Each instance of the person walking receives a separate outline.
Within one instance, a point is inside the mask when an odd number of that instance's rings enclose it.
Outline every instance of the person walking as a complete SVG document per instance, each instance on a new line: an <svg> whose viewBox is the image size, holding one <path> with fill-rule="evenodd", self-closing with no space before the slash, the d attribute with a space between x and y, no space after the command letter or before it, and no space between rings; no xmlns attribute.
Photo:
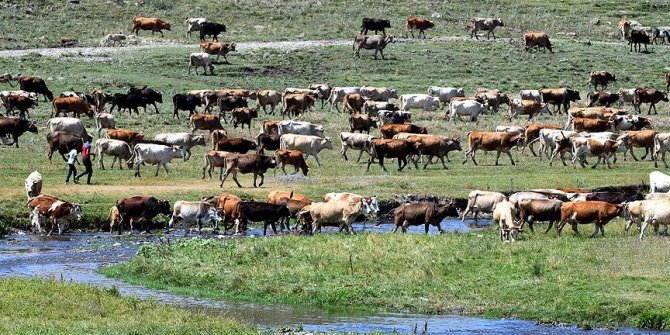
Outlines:
<svg viewBox="0 0 670 335"><path fill-rule="evenodd" d="M79 183L76 177L77 173L75 163L79 164L78 160L77 158L78 154L77 150L73 148L68 154L68 168L66 178L66 185L69 184L70 176L72 175L75 183Z"/></svg>
<svg viewBox="0 0 670 335"><path fill-rule="evenodd" d="M80 178L85 175L87 175L87 184L91 185L92 172L93 174L91 155L93 156L93 159L95 159L96 154L91 152L91 145L90 140L86 140L82 147L82 161L85 168L84 172L80 174L75 176L75 183L78 183Z"/></svg>

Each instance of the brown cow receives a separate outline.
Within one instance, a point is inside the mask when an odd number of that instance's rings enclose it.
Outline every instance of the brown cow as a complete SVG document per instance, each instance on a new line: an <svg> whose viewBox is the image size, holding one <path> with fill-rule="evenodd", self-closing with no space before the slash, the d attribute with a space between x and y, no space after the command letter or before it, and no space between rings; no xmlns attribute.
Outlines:
<svg viewBox="0 0 670 335"><path fill-rule="evenodd" d="M652 153L651 158L653 161L654 156L653 152L654 148L654 140L658 132L653 130L642 130L638 131L624 131L627 136L627 147L635 161L638 161L638 159L635 155L633 149L634 147L638 147L645 148L645 154L641 157L641 161L645 159L649 153ZM624 153L624 158L626 157Z"/></svg>
<svg viewBox="0 0 670 335"><path fill-rule="evenodd" d="M553 54L551 43L548 36L543 32L525 32L523 36L525 45L525 51L527 52L530 48L535 47L542 47L545 52L547 48Z"/></svg>
<svg viewBox="0 0 670 335"><path fill-rule="evenodd" d="M470 156L475 165L478 165L475 159L476 150L491 151L495 151L497 152L495 165L499 165L499 157L502 152L506 153L510 159L512 165L516 165L510 152L511 149L516 146L524 143L523 135L500 132L490 132L472 131L468 133L469 148L465 153L465 159L462 164L465 164Z"/></svg>
<svg viewBox="0 0 670 335"><path fill-rule="evenodd" d="M215 150L220 151L224 151L236 153L244 154L251 150L255 150L257 145L253 141L242 138L222 138L217 141Z"/></svg>
<svg viewBox="0 0 670 335"><path fill-rule="evenodd" d="M4 104L7 111L7 114L15 108L19 110L19 117L21 118L29 117L29 108L34 108L38 105L36 101L28 97L16 95L8 95L4 100Z"/></svg>
<svg viewBox="0 0 670 335"><path fill-rule="evenodd" d="M225 63L230 64L226 56L228 52L236 51L236 44L234 43L205 42L200 42L200 52L206 53L214 55L217 55L217 62L222 54L223 55Z"/></svg>
<svg viewBox="0 0 670 335"><path fill-rule="evenodd" d="M130 144L136 143L144 140L144 136L143 132L137 132L129 130L117 129L108 129L107 132L108 138L120 140Z"/></svg>
<svg viewBox="0 0 670 335"><path fill-rule="evenodd" d="M279 133L279 124L282 122L278 120L265 120L261 122L261 133L278 135Z"/></svg>
<svg viewBox="0 0 670 335"><path fill-rule="evenodd" d="M619 103L623 101L621 96L619 93L603 92L589 92L587 95L588 107L597 106L604 106L608 107L615 103Z"/></svg>
<svg viewBox="0 0 670 335"><path fill-rule="evenodd" d="M448 157L449 152L455 150L462 151L459 139L450 139L442 136L432 135L423 135L419 136L411 136L406 139L413 143L417 141L421 143L421 154L429 156L425 163L423 169L426 169L428 164L432 161L433 157L439 157L444 169L448 169L443 158Z"/></svg>
<svg viewBox="0 0 670 335"><path fill-rule="evenodd" d="M423 17L419 16L410 16L406 18L405 28L406 34L407 39L410 32L413 38L414 38L413 30L418 28L419 32L418 37L420 38L422 33L426 39L425 30L432 28L436 25L431 21L430 21Z"/></svg>
<svg viewBox="0 0 670 335"><path fill-rule="evenodd" d="M582 202L566 202L562 204L561 213L561 220L557 227L557 234L560 236L561 231L566 223L570 223L575 234L579 235L577 228L577 224L586 224L591 222L595 222L595 232L589 237L595 237L599 230L604 237L604 226L618 215L623 207L623 204L612 204L600 201L584 201Z"/></svg>
<svg viewBox="0 0 670 335"><path fill-rule="evenodd" d="M545 232L545 234L551 229L554 223L560 221L561 217L561 209L563 202L555 199L535 199L525 198L518 201L519 213L518 211L521 221L520 225L522 228L527 221L531 232L534 232L533 223L537 221L549 221L549 224Z"/></svg>
<svg viewBox="0 0 670 335"><path fill-rule="evenodd" d="M282 119L286 116L290 116L290 112L293 112L296 117L309 110L314 105L316 98L312 96L307 94L300 93L294 94L290 93L288 94L284 94L282 98L283 109L282 112Z"/></svg>
<svg viewBox="0 0 670 335"><path fill-rule="evenodd" d="M343 110L346 112L348 109L350 112L350 114L357 113L361 113L365 100L360 94L356 93L351 93L345 95L343 99Z"/></svg>
<svg viewBox="0 0 670 335"><path fill-rule="evenodd" d="M211 146L211 150L216 150L217 146L217 144L220 140L221 139L228 138L228 133L226 130L222 129L216 129L218 130L213 130L210 134Z"/></svg>
<svg viewBox="0 0 670 335"><path fill-rule="evenodd" d="M77 152L81 152L83 144L83 141L81 137L70 133L58 131L54 131L47 135L47 140L49 147L49 151L48 156L50 164L52 161L53 152L56 151L61 155L64 161L66 161L65 155L73 149L77 149Z"/></svg>
<svg viewBox="0 0 670 335"><path fill-rule="evenodd" d="M245 123L250 131L250 126L252 119L256 118L258 117L257 108L241 107L243 108L237 108L233 109L232 114L232 118L231 122L233 123L233 127L236 128L239 123L242 129Z"/></svg>
<svg viewBox="0 0 670 335"><path fill-rule="evenodd" d="M561 129L561 127L557 125L547 124L531 124L526 127L525 134L525 143L522 149L522 154L526 147L529 147L533 155L537 156L533 148L534 143L539 140L539 136L540 130L545 129Z"/></svg>
<svg viewBox="0 0 670 335"><path fill-rule="evenodd" d="M151 224L154 218L160 214L167 215L171 215L170 205L168 201L160 201L152 196L133 196L117 200L116 205L119 213L120 221L118 231L119 236L125 223L127 223L130 227L132 232L134 229L134 223L140 223L140 231L143 230L143 223L147 221L146 232L150 233Z"/></svg>
<svg viewBox="0 0 670 335"><path fill-rule="evenodd" d="M499 113L499 105L504 104L510 106L510 100L507 95L496 90L497 91L488 91L476 93L475 98L478 101L483 103L493 110L495 113Z"/></svg>
<svg viewBox="0 0 670 335"><path fill-rule="evenodd" d="M647 45L651 43L651 39L647 32L642 30L638 30L634 29L634 30L630 31L630 35L628 41L629 41L630 51L631 53L634 48L636 52L641 52L641 44L644 44L645 48L645 52L647 52Z"/></svg>
<svg viewBox="0 0 670 335"><path fill-rule="evenodd" d="M640 113L640 105L643 103L650 103L648 114L651 114L651 109L653 108L655 113L653 114L657 114L655 105L661 101L668 102L668 93L659 91L653 88L639 88L635 90L633 100L633 105L636 112Z"/></svg>
<svg viewBox="0 0 670 335"><path fill-rule="evenodd" d="M571 102L581 100L581 98L578 91L565 88L555 88L551 89L548 88L544 89L540 89L539 92L542 98L542 101L545 103L557 106L559 112L562 105L566 114Z"/></svg>
<svg viewBox="0 0 670 335"><path fill-rule="evenodd" d="M163 38L163 34L162 30L166 30L171 31L170 23L157 18L133 17L133 26L131 32L138 36L139 30L152 30L152 36L155 32L159 32Z"/></svg>
<svg viewBox="0 0 670 335"><path fill-rule="evenodd" d="M74 117L80 117L81 114L86 114L89 118L93 118L94 112L93 107L80 98L76 97L61 97L53 100L52 103L52 112L51 117L58 117L62 112L66 117L68 112L72 112Z"/></svg>
<svg viewBox="0 0 670 335"><path fill-rule="evenodd" d="M224 129L222 125L218 116L201 114L198 113L191 116L189 120L189 124L192 128L191 133L195 133L196 130L208 130L211 134L215 130L222 130Z"/></svg>
<svg viewBox="0 0 670 335"><path fill-rule="evenodd" d="M0 137L4 138L9 136L10 134L14 141L15 142L5 145L14 145L19 148L18 139L21 135L27 131L37 134L38 130L36 123L33 121L29 121L24 119L13 117L0 117Z"/></svg>
<svg viewBox="0 0 670 335"><path fill-rule="evenodd" d="M268 202L271 203L277 203L279 202L281 198L287 198L311 203L312 201L311 199L299 193L298 193L291 191L284 191L274 190L276 191L271 191L268 196Z"/></svg>
<svg viewBox="0 0 670 335"><path fill-rule="evenodd" d="M223 169L225 166L225 158L231 153L226 151L222 151L210 150L204 155L204 159L203 174L202 179L206 178L205 177L205 171L207 171L210 179L212 178L211 173L214 168L219 167L220 169L220 180L223 175Z"/></svg>
<svg viewBox="0 0 670 335"><path fill-rule="evenodd" d="M280 136L276 134L269 134L261 133L256 136L257 153L263 154L265 150L278 150L280 147Z"/></svg>
<svg viewBox="0 0 670 335"><path fill-rule="evenodd" d="M285 167L287 165L293 165L295 169L294 174L298 173L299 169L303 170L302 171L303 175L307 176L309 169L308 165L306 163L302 153L298 150L275 150L275 156L277 164L277 168L281 166L282 171L286 174Z"/></svg>
<svg viewBox="0 0 670 335"><path fill-rule="evenodd" d="M377 118L375 118L365 114L361 114L355 113L357 114L351 114L349 120L350 127L350 131L353 132L357 131L369 133L371 128L377 128Z"/></svg>
<svg viewBox="0 0 670 335"><path fill-rule="evenodd" d="M281 103L281 95L278 91L274 90L261 90L256 92L257 106L262 107L264 112L268 114L266 110L266 106L269 105L271 106L271 110L269 114L274 115L276 106Z"/></svg>
<svg viewBox="0 0 670 335"><path fill-rule="evenodd" d="M396 134L404 132L405 133L428 134L427 128L422 126L418 126L413 124L386 124L380 127L380 131L382 135L382 138L387 139L392 139Z"/></svg>
<svg viewBox="0 0 670 335"><path fill-rule="evenodd" d="M29 92L33 92L38 94L42 94L46 101L53 101L53 94L47 87L43 79L39 77L33 76L21 76L17 78L21 90Z"/></svg>
<svg viewBox="0 0 670 335"><path fill-rule="evenodd" d="M375 139L370 142L370 148L366 171L367 173L374 158L379 159L379 164L386 173L387 171L384 165L384 158L397 158L398 164L398 171L401 171L408 163L408 156L420 154L421 144L420 142L413 143L405 140L391 139ZM413 163L418 171L418 165L414 160Z"/></svg>
<svg viewBox="0 0 670 335"><path fill-rule="evenodd" d="M222 187L228 175L232 173L233 179L236 183L238 187L242 187L237 178L238 173L246 174L249 173L253 173L254 177L253 186L258 187L262 186L264 181L264 174L268 169L276 167L276 162L274 158L258 154L232 154L226 157L226 171L221 181L220 187ZM256 185L257 178L260 174L261 179L260 184Z"/></svg>
<svg viewBox="0 0 670 335"><path fill-rule="evenodd" d="M548 111L547 104L538 102L534 100L520 100L514 99L510 105L510 109L509 120L519 115L528 115L528 122L536 115L543 113L544 111Z"/></svg>
<svg viewBox="0 0 670 335"><path fill-rule="evenodd" d="M575 117L572 121L572 130L579 132L583 131L592 132L603 132L612 130L612 122L604 120Z"/></svg>
<svg viewBox="0 0 670 335"><path fill-rule="evenodd" d="M44 194L41 194L29 200L27 204L32 210L31 216L33 225L37 228L36 230L41 233L40 216L47 217L51 222L51 228L48 235L51 235L57 226L58 234L61 235L67 227L67 223L64 221L73 215L78 221L82 216L81 206L77 204L73 204L63 200Z"/></svg>
<svg viewBox="0 0 670 335"><path fill-rule="evenodd" d="M593 86L596 91L599 84L603 90L607 88L609 81L616 81L616 76L606 71L594 71L589 74L589 78L588 83L589 86Z"/></svg>
<svg viewBox="0 0 670 335"><path fill-rule="evenodd" d="M441 227L440 223L448 216L458 216L456 209L451 203L440 205L430 202L421 202L417 203L404 204L398 207L394 211L394 224L391 232L395 233L399 227L401 228L403 233L406 233L409 225L419 225L423 224L425 228L425 234L428 234L429 226L432 225L437 227L440 233L444 232Z"/></svg>
<svg viewBox="0 0 670 335"><path fill-rule="evenodd" d="M598 161L591 168L595 168L604 160L609 168L612 169L608 158L615 155L617 151L625 151L626 147L626 143L624 138L620 138L616 140L583 138L573 138L573 150L574 152L572 162L574 167L576 167L576 162L579 158L580 166L585 167L585 159L587 156L598 157Z"/></svg>
<svg viewBox="0 0 670 335"><path fill-rule="evenodd" d="M233 226L234 220L237 216L236 210L237 208L237 204L242 201L238 196L228 193L222 193L218 198L216 206L223 215L224 219L223 221L224 225L224 235L227 230ZM227 225L230 224L230 226Z"/></svg>

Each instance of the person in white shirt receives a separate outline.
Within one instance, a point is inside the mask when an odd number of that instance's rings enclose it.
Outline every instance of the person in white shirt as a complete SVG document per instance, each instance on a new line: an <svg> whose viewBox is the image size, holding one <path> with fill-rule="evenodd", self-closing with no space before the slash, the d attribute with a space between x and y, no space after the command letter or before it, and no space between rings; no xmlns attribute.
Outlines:
<svg viewBox="0 0 670 335"><path fill-rule="evenodd" d="M78 183L78 180L76 179L77 171L75 165L75 163L79 163L77 158L78 154L77 150L73 148L69 153L68 156L68 169L66 177L66 184L69 184L69 180L71 175L75 177L73 182Z"/></svg>

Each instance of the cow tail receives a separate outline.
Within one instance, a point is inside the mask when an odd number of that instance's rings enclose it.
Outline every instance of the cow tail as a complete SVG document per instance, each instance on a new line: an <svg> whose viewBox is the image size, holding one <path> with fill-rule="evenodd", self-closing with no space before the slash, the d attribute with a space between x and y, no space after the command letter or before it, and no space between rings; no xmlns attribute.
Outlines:
<svg viewBox="0 0 670 335"><path fill-rule="evenodd" d="M652 157L656 156L655 157L657 160L658 158L657 153L660 153L661 149L661 141L657 135L655 136L654 137L654 149L652 153Z"/></svg>

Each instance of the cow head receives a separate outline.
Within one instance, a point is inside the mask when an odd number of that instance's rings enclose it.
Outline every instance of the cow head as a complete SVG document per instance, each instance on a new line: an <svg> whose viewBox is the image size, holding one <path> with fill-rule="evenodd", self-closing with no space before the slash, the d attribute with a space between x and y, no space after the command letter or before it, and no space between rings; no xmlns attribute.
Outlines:
<svg viewBox="0 0 670 335"><path fill-rule="evenodd" d="M397 90L395 89L391 89L389 90L390 94L389 97L392 98L398 99Z"/></svg>
<svg viewBox="0 0 670 335"><path fill-rule="evenodd" d="M576 101L581 100L581 98L579 92L580 91L568 89L566 91L568 100L572 101Z"/></svg>
<svg viewBox="0 0 670 335"><path fill-rule="evenodd" d="M437 110L440 106L440 102L439 98L433 97L431 97L428 108L429 111L433 111Z"/></svg>
<svg viewBox="0 0 670 335"><path fill-rule="evenodd" d="M440 217L457 217L459 216L457 208L453 201L451 201L439 206L436 206L437 215Z"/></svg>
<svg viewBox="0 0 670 335"><path fill-rule="evenodd" d="M504 23L502 18L498 18L493 20L495 25L502 27L504 27Z"/></svg>
<svg viewBox="0 0 670 335"><path fill-rule="evenodd" d="M196 135L198 136L193 136L191 139L191 143L195 145L205 146L205 139L203 135Z"/></svg>
<svg viewBox="0 0 670 335"><path fill-rule="evenodd" d="M38 133L37 122L34 120L30 121L29 121L27 125L27 131L34 133Z"/></svg>
<svg viewBox="0 0 670 335"><path fill-rule="evenodd" d="M171 24L170 22L166 22L160 21L161 22L160 27L160 29L164 29L170 31L171 31Z"/></svg>
<svg viewBox="0 0 670 335"><path fill-rule="evenodd" d="M159 201L156 209L156 213L159 214L170 215L171 213L169 201L165 200L166 201Z"/></svg>
<svg viewBox="0 0 670 335"><path fill-rule="evenodd" d="M391 25L390 20L386 20L386 19L384 20L380 20L381 25L380 26L384 28L391 28Z"/></svg>
<svg viewBox="0 0 670 335"><path fill-rule="evenodd" d="M459 139L455 138L454 139L450 139L446 140L447 146L448 149L453 150L462 151L462 147Z"/></svg>
<svg viewBox="0 0 670 335"><path fill-rule="evenodd" d="M384 39L385 44L394 43L395 43L396 37L395 35L387 35Z"/></svg>

